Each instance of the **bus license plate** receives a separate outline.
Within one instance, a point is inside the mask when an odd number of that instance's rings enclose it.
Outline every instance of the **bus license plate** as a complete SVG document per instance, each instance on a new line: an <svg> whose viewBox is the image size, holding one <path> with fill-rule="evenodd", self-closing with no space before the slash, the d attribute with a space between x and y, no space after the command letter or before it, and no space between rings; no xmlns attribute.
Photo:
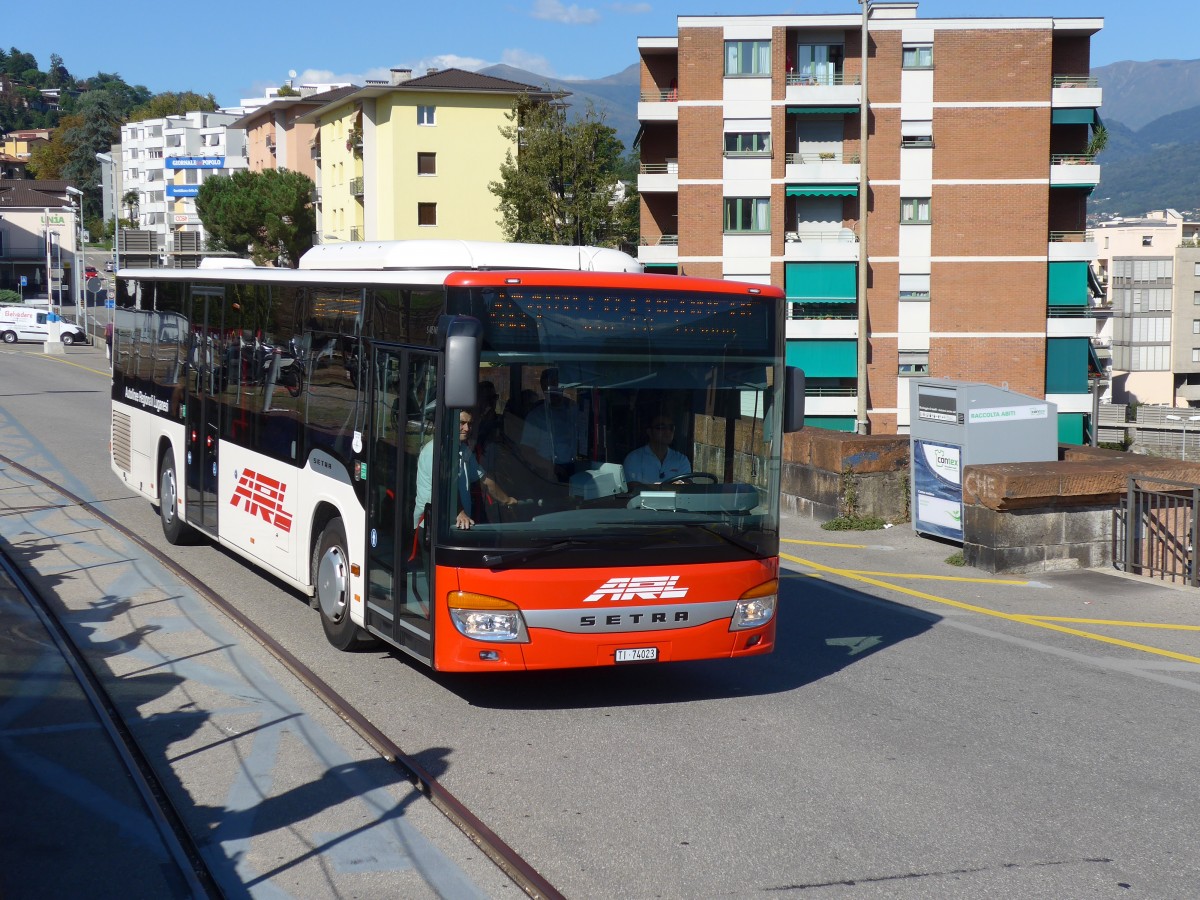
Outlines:
<svg viewBox="0 0 1200 900"><path fill-rule="evenodd" d="M658 648L646 648L617 649L615 652L615 660L617 663L626 662L635 662L656 661L658 654Z"/></svg>

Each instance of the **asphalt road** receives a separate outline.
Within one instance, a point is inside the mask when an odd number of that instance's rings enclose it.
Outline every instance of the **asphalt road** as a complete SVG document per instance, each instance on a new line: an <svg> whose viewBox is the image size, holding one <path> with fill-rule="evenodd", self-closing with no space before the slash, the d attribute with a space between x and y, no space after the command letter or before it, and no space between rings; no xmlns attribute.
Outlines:
<svg viewBox="0 0 1200 900"><path fill-rule="evenodd" d="M170 548L171 554L275 629L279 638L357 704L570 897L1200 897L1200 779L1196 778L1200 685L1200 600L1195 593L1091 571L1002 580L943 562L956 548L915 537L906 527L871 533L831 533L791 518L785 521L785 576L776 653L751 660L483 678L437 675L386 651L342 654L325 645L318 619L299 597L212 546ZM107 467L108 394L102 347L68 348L65 356L44 355L36 344L0 350L0 429L6 454L22 453L164 547L156 515L144 501L130 497Z"/></svg>

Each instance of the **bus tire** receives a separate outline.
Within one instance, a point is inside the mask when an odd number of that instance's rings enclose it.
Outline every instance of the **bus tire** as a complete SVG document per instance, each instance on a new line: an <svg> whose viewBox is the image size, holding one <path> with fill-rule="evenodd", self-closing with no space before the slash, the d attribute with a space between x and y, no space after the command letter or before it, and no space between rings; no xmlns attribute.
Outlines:
<svg viewBox="0 0 1200 900"><path fill-rule="evenodd" d="M350 614L350 570L345 529L342 519L335 517L328 522L315 546L312 561L312 575L316 604L320 614L325 635L330 644L339 650L348 651L369 640L364 632L352 620Z"/></svg>
<svg viewBox="0 0 1200 900"><path fill-rule="evenodd" d="M174 545L187 544L191 528L180 518L178 501L179 495L179 486L175 468L173 452L169 447L162 457L159 472L159 513L163 532L168 542Z"/></svg>

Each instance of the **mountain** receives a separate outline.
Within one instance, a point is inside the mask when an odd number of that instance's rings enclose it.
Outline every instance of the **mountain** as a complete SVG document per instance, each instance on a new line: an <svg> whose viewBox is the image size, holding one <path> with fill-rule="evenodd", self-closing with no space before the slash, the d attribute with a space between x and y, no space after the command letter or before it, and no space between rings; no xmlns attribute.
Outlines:
<svg viewBox="0 0 1200 900"><path fill-rule="evenodd" d="M613 75L593 80L570 80L553 78L506 65L495 65L479 70L483 74L570 93L566 101L573 113L580 116L590 102L596 110L604 115L605 124L615 129L618 137L629 151L638 132L637 107L640 85L640 64L635 62L625 69Z"/></svg>
<svg viewBox="0 0 1200 900"><path fill-rule="evenodd" d="M1092 72L1103 91L1103 103L1102 114L1106 122L1110 119L1116 120L1136 131L1158 118L1200 105L1200 59L1188 60L1123 61L1095 68Z"/></svg>

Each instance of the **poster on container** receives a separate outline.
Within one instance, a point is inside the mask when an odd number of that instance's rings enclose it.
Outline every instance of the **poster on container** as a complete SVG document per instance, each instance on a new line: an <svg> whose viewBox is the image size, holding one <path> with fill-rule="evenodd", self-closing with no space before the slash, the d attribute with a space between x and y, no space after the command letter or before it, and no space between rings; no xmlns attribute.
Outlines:
<svg viewBox="0 0 1200 900"><path fill-rule="evenodd" d="M912 464L915 501L914 517L916 531L934 535L961 542L963 538L962 509L961 448L954 445L935 443L923 440L914 440Z"/></svg>

